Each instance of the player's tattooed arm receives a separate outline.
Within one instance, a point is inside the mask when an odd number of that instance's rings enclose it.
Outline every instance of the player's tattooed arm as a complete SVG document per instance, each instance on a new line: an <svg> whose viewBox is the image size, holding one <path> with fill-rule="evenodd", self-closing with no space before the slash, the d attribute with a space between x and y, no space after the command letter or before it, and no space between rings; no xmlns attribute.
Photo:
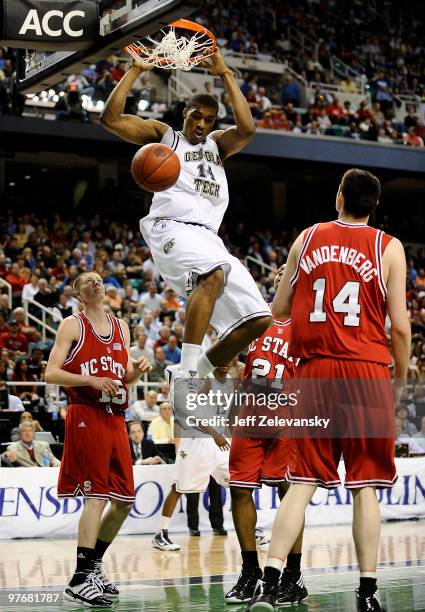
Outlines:
<svg viewBox="0 0 425 612"><path fill-rule="evenodd" d="M159 142L164 134L170 127L166 124L154 119L144 120L137 116L129 114L124 114L125 103L128 95L136 80L142 73L152 68L140 62L135 61L132 66L118 83L110 95L100 116L100 120L104 127L116 135L134 144L144 145L153 142Z"/></svg>
<svg viewBox="0 0 425 612"><path fill-rule="evenodd" d="M142 356L137 361L133 361L130 355L130 333L128 325L126 321L120 320L125 340L125 345L128 356L128 360L124 382L128 385L136 383L144 373L149 372L152 368L148 360Z"/></svg>
<svg viewBox="0 0 425 612"><path fill-rule="evenodd" d="M286 317L290 317L294 295L294 291L290 281L296 269L301 252L303 243L303 236L304 232L302 232L295 241L290 250L282 277L279 282L271 308L273 316L279 318Z"/></svg>
<svg viewBox="0 0 425 612"><path fill-rule="evenodd" d="M80 327L78 321L73 315L63 320L58 329L54 346L50 354L45 374L45 382L49 384L55 384L65 387L90 386L102 392L107 392L110 396L115 396L118 391L118 385L113 379L106 377L97 377L71 373L64 370L63 366L71 350L74 343L78 342L80 333Z"/></svg>
<svg viewBox="0 0 425 612"><path fill-rule="evenodd" d="M216 130L210 135L216 140L223 160L235 154L241 150L254 138L256 131L255 125L250 108L235 79L232 71L225 63L219 49L214 55L203 62L203 65L208 68L213 75L220 76L222 79L226 90L229 95L236 125L224 130Z"/></svg>

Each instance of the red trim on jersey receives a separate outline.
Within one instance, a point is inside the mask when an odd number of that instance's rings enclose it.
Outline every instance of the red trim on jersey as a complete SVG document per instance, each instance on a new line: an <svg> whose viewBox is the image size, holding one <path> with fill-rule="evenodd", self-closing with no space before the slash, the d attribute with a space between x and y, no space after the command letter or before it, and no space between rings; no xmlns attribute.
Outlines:
<svg viewBox="0 0 425 612"><path fill-rule="evenodd" d="M80 335L77 344L71 352L69 356L65 361L63 365L67 365L71 363L74 359L84 344L85 336L85 329L83 323L81 319L80 314L75 314L74 317L78 320L80 328Z"/></svg>
<svg viewBox="0 0 425 612"><path fill-rule="evenodd" d="M300 264L306 250L307 249L313 234L319 224L315 224L308 232L301 251L297 264L297 266L293 275L290 280L291 285L294 286L298 278L300 270Z"/></svg>

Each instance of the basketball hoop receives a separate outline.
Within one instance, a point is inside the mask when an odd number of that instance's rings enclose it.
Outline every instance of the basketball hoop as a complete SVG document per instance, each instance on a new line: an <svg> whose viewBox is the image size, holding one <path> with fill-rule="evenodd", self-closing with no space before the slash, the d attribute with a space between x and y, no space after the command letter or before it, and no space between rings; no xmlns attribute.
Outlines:
<svg viewBox="0 0 425 612"><path fill-rule="evenodd" d="M155 40L149 36L144 39L131 44L124 49L126 53L150 66L165 69L179 69L187 71L200 63L206 58L214 54L217 47L216 40L213 34L200 24L184 19L180 19L168 25L168 31L160 30L163 35L160 41ZM187 39L186 33L190 36Z"/></svg>

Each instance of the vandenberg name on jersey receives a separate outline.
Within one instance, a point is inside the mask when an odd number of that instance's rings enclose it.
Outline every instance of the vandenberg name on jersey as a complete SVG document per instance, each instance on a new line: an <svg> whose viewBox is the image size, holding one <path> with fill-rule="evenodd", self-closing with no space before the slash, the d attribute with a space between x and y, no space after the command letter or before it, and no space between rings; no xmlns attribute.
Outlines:
<svg viewBox="0 0 425 612"><path fill-rule="evenodd" d="M319 266L331 262L340 263L353 267L366 283L370 281L379 274L373 263L361 252L353 248L349 248L338 245L328 245L313 249L311 256L305 255L300 262L300 266L306 274L309 274Z"/></svg>
<svg viewBox="0 0 425 612"><path fill-rule="evenodd" d="M87 376L92 375L96 375L100 371L109 372L115 375L120 379L123 379L126 371L122 364L115 362L111 356L101 356L100 359L94 358L84 362L80 363L81 374Z"/></svg>
<svg viewBox="0 0 425 612"><path fill-rule="evenodd" d="M217 144L210 135L201 143L197 145L192 145L181 132L175 132L171 127L164 135L161 142L171 147L179 157L181 170L178 180L173 186L162 192L155 193L149 213L142 221L142 226L145 222L159 218L168 218L189 223L203 224L217 233L228 205L229 195L227 180Z"/></svg>

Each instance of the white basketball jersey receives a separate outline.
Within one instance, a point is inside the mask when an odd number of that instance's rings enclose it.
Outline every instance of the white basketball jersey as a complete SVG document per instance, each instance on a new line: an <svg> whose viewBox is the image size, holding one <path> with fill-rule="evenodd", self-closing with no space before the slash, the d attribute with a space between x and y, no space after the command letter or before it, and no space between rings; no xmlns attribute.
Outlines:
<svg viewBox="0 0 425 612"><path fill-rule="evenodd" d="M149 213L144 219L169 218L190 223L198 223L206 226L217 233L228 205L229 196L227 180L216 141L209 135L201 144L192 145L181 132L176 132L170 127L162 138L161 143L168 145L176 152L180 159L181 171L177 182L171 187L163 192L155 193Z"/></svg>

